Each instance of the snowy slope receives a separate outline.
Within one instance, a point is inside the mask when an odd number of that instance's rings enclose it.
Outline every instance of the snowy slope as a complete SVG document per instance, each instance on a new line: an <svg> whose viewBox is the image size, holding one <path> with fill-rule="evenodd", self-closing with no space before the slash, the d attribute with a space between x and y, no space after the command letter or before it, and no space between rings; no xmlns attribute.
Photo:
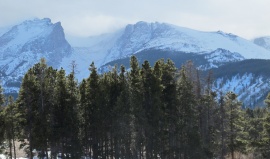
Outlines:
<svg viewBox="0 0 270 159"><path fill-rule="evenodd" d="M265 98L265 95L269 92L270 80L269 78L265 78L264 76L255 76L255 75L251 73L247 73L243 75L241 75L237 74L229 79L224 77L216 79L215 84L215 88L213 89L224 92L232 91L238 94L238 99L243 102L244 106L249 107L255 107L259 102L261 106L262 105Z"/></svg>
<svg viewBox="0 0 270 159"><path fill-rule="evenodd" d="M60 66L59 67L59 68L62 67L66 70L66 73L70 73L72 71L71 68L71 63L74 61L76 65L76 77L80 80L84 79L82 78L87 78L89 74L89 70L88 69L90 65L94 60L95 64L95 65L100 63L100 58L103 58L103 56L99 56L101 55L95 53L91 48L85 47L74 47L73 50L72 54L63 58Z"/></svg>
<svg viewBox="0 0 270 159"><path fill-rule="evenodd" d="M89 73L88 69L91 63L94 62L96 67L100 67L104 62L104 60L107 55L107 54L111 48L115 45L116 41L118 40L122 33L122 29L119 30L113 33L103 34L99 36L94 36L85 38L79 37L73 37L69 36L68 35L67 40L73 47L73 52L71 56L68 56L63 58L60 67L66 68L68 74L70 71L70 65L72 61L75 61L78 70L76 75L79 80L81 80L88 77Z"/></svg>

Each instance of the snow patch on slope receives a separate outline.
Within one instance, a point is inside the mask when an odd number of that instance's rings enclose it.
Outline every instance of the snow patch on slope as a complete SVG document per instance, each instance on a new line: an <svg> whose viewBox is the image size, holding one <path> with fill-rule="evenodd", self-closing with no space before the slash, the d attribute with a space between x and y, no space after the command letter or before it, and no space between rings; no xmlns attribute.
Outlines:
<svg viewBox="0 0 270 159"><path fill-rule="evenodd" d="M227 79L226 77L218 78L215 82L215 88L213 89L218 90L224 92L232 91L239 95L238 99L243 102L245 106L252 106L264 97L264 95L268 93L270 84L270 79L266 79L262 76L260 76L256 77L255 75L250 73L246 73L246 74L240 76L239 74L236 75L231 78Z"/></svg>
<svg viewBox="0 0 270 159"><path fill-rule="evenodd" d="M205 59L207 60L209 64L205 65L202 65L198 67L201 70L207 70L213 68L218 68L218 67L223 65L227 63L241 61L245 58L238 53L233 53L227 50L219 48L219 49L216 50L210 53L208 53L205 55Z"/></svg>

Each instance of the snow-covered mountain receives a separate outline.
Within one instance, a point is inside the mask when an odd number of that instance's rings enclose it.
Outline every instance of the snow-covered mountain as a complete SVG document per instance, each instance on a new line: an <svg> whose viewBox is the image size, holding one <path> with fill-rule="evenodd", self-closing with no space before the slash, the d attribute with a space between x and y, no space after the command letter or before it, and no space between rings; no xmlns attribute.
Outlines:
<svg viewBox="0 0 270 159"><path fill-rule="evenodd" d="M266 42L264 43L259 40L250 41L232 34L220 31L214 32L205 32L199 31L164 23L153 23L139 22L135 24L130 24L123 28L115 32L86 38L73 37L69 37L67 42L61 23L52 23L50 19L46 18L26 21L13 27L4 33L0 33L0 77L6 92L14 92L18 91L20 82L25 72L43 57L47 58L47 63L55 68L63 67L68 73L70 70L70 65L73 60L77 65L77 77L80 80L89 76L88 66L93 60L101 72L109 69L115 64L123 64L127 66L131 55L136 55L140 61L148 60L152 63L158 59L163 58L170 58L175 62L177 67L179 67L188 60L193 60L197 67L204 71L214 68L216 72L223 72L224 76L220 76L216 77L216 89L229 90L234 90L240 94L240 98L247 103L250 90L244 88L248 86L256 91L253 92L261 93L260 99L267 94L270 77L256 74L248 69L242 74L233 73L231 77L225 77L226 73L221 67L227 67L234 63L244 62L248 59L270 59L270 51L267 46L269 44L266 38L262 39Z"/></svg>
<svg viewBox="0 0 270 159"><path fill-rule="evenodd" d="M7 32L3 34L0 38L0 62L1 80L5 88L6 92L13 92L18 90L18 88L8 86L13 86L13 82L17 83L29 68L39 61L42 57L46 58L48 64L55 67L59 67L63 58L71 55L72 49L68 42L65 40L65 36L60 22L53 24L50 19L45 19L39 19L29 20L22 23L13 27Z"/></svg>
<svg viewBox="0 0 270 159"><path fill-rule="evenodd" d="M135 24L130 24L123 28L115 32L87 38L69 38L68 40L72 46L79 46L74 49L77 54L81 54L82 47L88 55L80 55L83 56L87 56L90 61L94 61L97 67L107 67L106 65L112 61L121 59L148 50L163 50L175 52L180 52L201 54L208 55L204 58L209 61L209 64L200 67L203 69L208 69L212 67L217 67L227 62L237 61L245 59L270 59L270 51L257 45L250 41L229 33L225 33L221 31L213 32L203 32L177 26L165 23L159 23L157 22L153 23L139 22ZM81 68L88 67L90 62L86 63L80 63ZM88 77L84 74L78 74L79 78ZM73 60L66 58L65 64L69 63ZM103 71L107 69L102 68Z"/></svg>
<svg viewBox="0 0 270 159"><path fill-rule="evenodd" d="M122 31L122 35L118 39L112 48L109 48L104 62L105 63L115 59L117 59L148 49L155 49L168 50L188 52L199 53L209 53L221 48L233 53L238 53L247 59L253 58L266 59L270 59L270 55L269 51L261 47L254 44L250 41L237 36L232 34L228 34L221 31L213 32L204 32L176 26L164 23L153 23L139 22L133 25L127 25L125 29Z"/></svg>

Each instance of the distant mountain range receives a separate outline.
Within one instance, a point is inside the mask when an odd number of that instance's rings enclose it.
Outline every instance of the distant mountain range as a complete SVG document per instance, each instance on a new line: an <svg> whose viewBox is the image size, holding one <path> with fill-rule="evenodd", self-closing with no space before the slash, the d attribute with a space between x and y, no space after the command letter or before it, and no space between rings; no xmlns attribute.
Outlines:
<svg viewBox="0 0 270 159"><path fill-rule="evenodd" d="M270 37L262 37L251 40L244 39L233 34L220 31L214 32L203 32L164 23L153 23L139 22L135 24L130 24L125 27L115 32L87 38L71 37L66 40L64 32L60 22L53 24L49 18L29 20L15 26L8 30L0 29L0 77L6 93L14 93L18 92L21 80L25 72L43 57L47 58L47 63L55 68L63 67L68 72L71 70L70 65L72 61L76 61L78 73L76 77L80 80L89 76L88 66L93 60L101 73L108 70L116 64L128 67L130 55L136 55L140 62L148 59L152 64L157 60L161 58L173 60L178 68L188 60L192 60L199 69L203 72L213 69L215 79L214 88L220 91L233 91L239 94L239 99L242 100L245 106L252 107L259 105L263 105L263 100L270 90L270 74L268 74L270 67Z"/></svg>

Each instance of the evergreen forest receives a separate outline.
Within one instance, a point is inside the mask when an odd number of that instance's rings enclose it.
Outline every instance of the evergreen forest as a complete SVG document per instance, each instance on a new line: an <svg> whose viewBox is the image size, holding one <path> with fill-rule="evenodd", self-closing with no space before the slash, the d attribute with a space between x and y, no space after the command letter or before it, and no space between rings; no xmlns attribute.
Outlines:
<svg viewBox="0 0 270 159"><path fill-rule="evenodd" d="M71 73L67 75L64 69L57 70L47 65L45 58L36 64L24 75L18 97L15 101L11 96L7 98L3 95L3 90L0 88L0 144L5 152L12 158L16 158L16 152L15 142L21 142L20 147L25 149L30 159L34 157L33 151L37 149L40 158L49 158L56 159L60 153L64 159L78 159L90 157L94 159L205 159L236 159L240 156L259 159L270 158L270 94L265 100L266 108L244 109L236 94L232 92L223 92L212 89L213 80L211 71L204 78L190 60L180 68L176 68L171 60L158 60L153 66L146 60L141 66L133 55L130 60L130 69L126 70L124 66L112 68L109 72L99 74L94 64L89 65L89 77L78 82L76 78L76 63L71 63Z"/></svg>

